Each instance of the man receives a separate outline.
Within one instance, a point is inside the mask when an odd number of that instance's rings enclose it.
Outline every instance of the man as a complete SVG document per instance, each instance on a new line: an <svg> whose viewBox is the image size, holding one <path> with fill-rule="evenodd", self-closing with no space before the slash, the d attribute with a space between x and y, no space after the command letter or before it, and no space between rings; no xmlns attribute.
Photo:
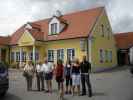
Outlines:
<svg viewBox="0 0 133 100"><path fill-rule="evenodd" d="M82 95L86 95L86 89L85 82L87 84L88 88L88 92L89 92L88 96L91 97L92 97L92 90L90 80L89 74L91 70L91 64L86 60L86 56L83 56L83 60L80 65L81 71L81 76L82 90L82 94L80 95L84 96Z"/></svg>
<svg viewBox="0 0 133 100"><path fill-rule="evenodd" d="M40 83L41 85L41 90L44 90L44 77L43 73L42 66L41 62L37 62L36 67L36 71L37 83L37 87L39 92L40 90Z"/></svg>
<svg viewBox="0 0 133 100"><path fill-rule="evenodd" d="M44 71L45 75L45 79L47 87L47 91L46 92L52 93L52 85L53 71L53 63L52 62L48 62L48 61L49 60L45 59Z"/></svg>

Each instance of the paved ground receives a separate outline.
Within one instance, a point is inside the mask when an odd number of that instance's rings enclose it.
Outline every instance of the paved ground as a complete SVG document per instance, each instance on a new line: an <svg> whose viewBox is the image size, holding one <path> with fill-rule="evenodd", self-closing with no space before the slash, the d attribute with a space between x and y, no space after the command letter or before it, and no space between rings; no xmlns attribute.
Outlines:
<svg viewBox="0 0 133 100"><path fill-rule="evenodd" d="M94 96L91 98L90 98L87 96L80 97L78 96L74 96L74 97L70 95L65 96L65 100L101 100L133 100L133 78L131 74L130 74L128 69L122 68L108 72L100 73L91 74L91 81L93 89ZM22 73L19 71L10 71L10 88L5 98L0 98L0 100L57 100L57 93L56 89L57 87L55 81L52 83L54 83L53 85L54 91L52 95L47 94L42 92L33 91L31 92L27 92L25 86L25 80L22 76ZM34 80L34 84L33 89L36 89L35 84L36 86L36 82ZM127 67L126 65L125 67Z"/></svg>

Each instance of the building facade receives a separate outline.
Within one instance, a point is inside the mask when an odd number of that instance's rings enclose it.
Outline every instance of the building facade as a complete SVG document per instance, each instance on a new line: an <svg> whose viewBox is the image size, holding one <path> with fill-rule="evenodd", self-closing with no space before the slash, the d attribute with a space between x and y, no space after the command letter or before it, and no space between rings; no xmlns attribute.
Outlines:
<svg viewBox="0 0 133 100"><path fill-rule="evenodd" d="M124 65L133 64L133 32L127 32L125 33L119 33L115 34L115 38L117 46L117 54L118 64L120 65Z"/></svg>
<svg viewBox="0 0 133 100"><path fill-rule="evenodd" d="M9 44L9 52L8 54L10 59L9 60L10 64L14 64L15 63L19 64L19 66L23 66L23 65L27 60L31 60L35 62L44 60L44 57L48 57L48 60L54 62L55 64L58 59L62 59L64 63L65 63L67 59L74 60L72 59L77 58L81 61L83 56L86 55L88 60L89 61L90 61L94 70L108 68L112 67L117 65L117 61L116 48L115 41L109 21L105 10L104 7L98 7L100 8L95 8L83 11L76 12L64 15L63 15L58 11L55 15L50 18L42 20L29 23L27 23L21 27L10 37Z"/></svg>

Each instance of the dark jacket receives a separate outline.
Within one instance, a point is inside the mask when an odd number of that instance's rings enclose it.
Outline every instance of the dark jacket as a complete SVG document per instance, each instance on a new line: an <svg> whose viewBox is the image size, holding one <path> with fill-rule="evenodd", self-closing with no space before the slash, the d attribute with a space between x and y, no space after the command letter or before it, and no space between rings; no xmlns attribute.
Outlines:
<svg viewBox="0 0 133 100"><path fill-rule="evenodd" d="M80 65L81 73L89 73L91 69L91 64L87 61L83 62L82 61Z"/></svg>

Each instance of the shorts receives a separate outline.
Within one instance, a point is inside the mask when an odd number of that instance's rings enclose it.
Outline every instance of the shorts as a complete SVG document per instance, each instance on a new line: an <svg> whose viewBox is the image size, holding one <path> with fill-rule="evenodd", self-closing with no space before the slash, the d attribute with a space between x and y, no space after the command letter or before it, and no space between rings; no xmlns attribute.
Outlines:
<svg viewBox="0 0 133 100"><path fill-rule="evenodd" d="M53 74L52 72L48 73L45 73L45 80L52 80Z"/></svg>
<svg viewBox="0 0 133 100"><path fill-rule="evenodd" d="M57 76L56 78L56 82L59 83L63 82L65 80L61 77L63 76Z"/></svg>
<svg viewBox="0 0 133 100"><path fill-rule="evenodd" d="M80 85L80 77L81 79L80 74L72 74L72 85L75 86Z"/></svg>
<svg viewBox="0 0 133 100"><path fill-rule="evenodd" d="M66 86L70 86L68 85L72 86L72 78L70 76L66 76Z"/></svg>

